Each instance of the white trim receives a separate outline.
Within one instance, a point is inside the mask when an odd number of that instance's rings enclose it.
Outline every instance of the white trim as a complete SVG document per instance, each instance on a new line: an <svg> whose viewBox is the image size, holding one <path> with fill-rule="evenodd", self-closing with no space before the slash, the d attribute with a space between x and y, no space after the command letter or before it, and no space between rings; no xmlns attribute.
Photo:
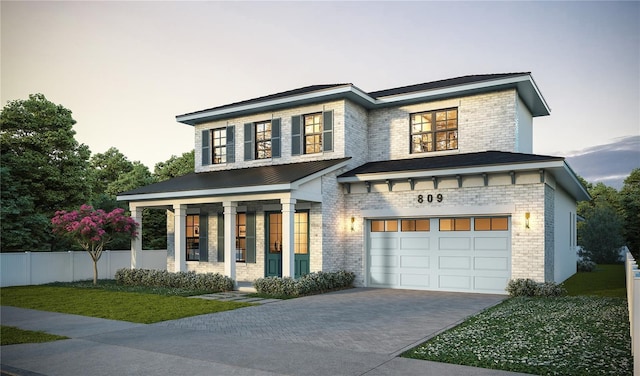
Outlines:
<svg viewBox="0 0 640 376"><path fill-rule="evenodd" d="M393 180L401 180L411 178L429 178L433 176L439 177L459 175L476 175L484 173L488 173L531 170L546 169L562 167L565 161L558 161L526 163L517 164L486 166L482 166L462 168L437 169L429 170L417 170L393 172L384 172L364 174L358 174L352 177L342 177L337 179L339 183L350 183L370 181Z"/></svg>
<svg viewBox="0 0 640 376"><path fill-rule="evenodd" d="M467 215L471 216L478 215L512 215L516 211L515 204L507 205L467 206L436 207L426 210L423 208L391 208L360 211L363 219L382 218L410 218L433 217L441 217Z"/></svg>

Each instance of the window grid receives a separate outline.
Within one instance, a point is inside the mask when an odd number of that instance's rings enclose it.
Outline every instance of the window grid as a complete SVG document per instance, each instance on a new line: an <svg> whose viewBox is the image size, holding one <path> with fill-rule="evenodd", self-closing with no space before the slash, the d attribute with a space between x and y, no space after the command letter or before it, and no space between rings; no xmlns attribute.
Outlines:
<svg viewBox="0 0 640 376"><path fill-rule="evenodd" d="M457 109L448 109L412 114L410 118L411 120L411 153L418 153L448 150L454 150L458 148L458 122Z"/></svg>
<svg viewBox="0 0 640 376"><path fill-rule="evenodd" d="M471 218L439 218L439 231L471 231Z"/></svg>
<svg viewBox="0 0 640 376"><path fill-rule="evenodd" d="M314 114L304 115L304 128L305 150L305 154L318 153L322 151L322 113L318 113Z"/></svg>
<svg viewBox="0 0 640 376"><path fill-rule="evenodd" d="M308 254L309 237L308 220L308 212L296 212L294 219L295 224L294 227L294 254Z"/></svg>
<svg viewBox="0 0 640 376"><path fill-rule="evenodd" d="M200 257L199 250L199 215L187 215L185 219L186 223L185 229L186 245L186 261L199 261Z"/></svg>
<svg viewBox="0 0 640 376"><path fill-rule="evenodd" d="M272 125L270 121L265 122L260 122L255 124L256 140L256 159L267 159L272 157Z"/></svg>
<svg viewBox="0 0 640 376"><path fill-rule="evenodd" d="M213 156L212 160L214 164L226 163L226 128L220 128L212 130L212 142L213 146L212 151Z"/></svg>
<svg viewBox="0 0 640 376"><path fill-rule="evenodd" d="M401 222L401 232L426 232L430 231L430 219L402 219Z"/></svg>
<svg viewBox="0 0 640 376"><path fill-rule="evenodd" d="M269 252L273 254L282 253L282 217L281 213L270 213L269 216L269 242L270 240L269 248Z"/></svg>
<svg viewBox="0 0 640 376"><path fill-rule="evenodd" d="M479 217L474 219L474 231L508 231L508 217Z"/></svg>
<svg viewBox="0 0 640 376"><path fill-rule="evenodd" d="M246 262L246 213L237 213L236 216L236 261L241 262Z"/></svg>

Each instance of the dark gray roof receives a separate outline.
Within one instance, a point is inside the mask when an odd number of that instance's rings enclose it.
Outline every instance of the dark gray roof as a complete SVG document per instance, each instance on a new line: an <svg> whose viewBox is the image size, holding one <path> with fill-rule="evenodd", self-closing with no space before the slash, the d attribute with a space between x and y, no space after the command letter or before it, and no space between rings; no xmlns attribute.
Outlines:
<svg viewBox="0 0 640 376"><path fill-rule="evenodd" d="M119 199L126 200L126 196L159 193L192 191L270 185L285 184L294 182L350 159L351 158L339 158L341 159L318 160L298 163L274 165L208 172L192 173L124 192L118 195Z"/></svg>
<svg viewBox="0 0 640 376"><path fill-rule="evenodd" d="M394 88L371 92L368 93L371 97L376 98L409 93L443 88L474 83L519 76L526 75L530 75L530 72L523 72L519 73L506 73L496 74L470 75L447 79L412 85Z"/></svg>
<svg viewBox="0 0 640 376"><path fill-rule="evenodd" d="M352 89L337 93L327 94L327 96L315 96L303 100L297 105L314 103L328 100L348 98L364 106L371 106L379 98L403 94L415 93L437 89L443 89L458 86L492 81L507 78L523 76L530 76L530 72L521 72L517 73L510 73L471 75L400 87L376 91L367 93L350 83L344 83L313 85L242 101L175 116L179 122L192 125L238 114L243 112L247 114L275 110L291 104L269 102L278 99L291 98L291 100L299 100L301 95L321 92L325 90L343 87ZM250 105L261 107L248 109L244 106L252 106ZM363 94L354 95L354 90ZM381 103L377 105L383 106L388 104ZM467 90L467 94L475 92ZM526 102L531 106L534 104Z"/></svg>
<svg viewBox="0 0 640 376"><path fill-rule="evenodd" d="M344 173L339 176L339 178L352 177L362 174L388 173L392 172L430 170L474 167L503 165L564 160L562 157L558 157L530 154L515 153L494 151L447 155L441 156L370 162Z"/></svg>
<svg viewBox="0 0 640 376"><path fill-rule="evenodd" d="M282 98L309 93L342 86L352 86L348 83L341 83L337 84L330 84L312 85L282 92L242 101L220 106L183 114L177 116L185 116L208 112L208 111L217 110L256 103L262 102L264 101Z"/></svg>

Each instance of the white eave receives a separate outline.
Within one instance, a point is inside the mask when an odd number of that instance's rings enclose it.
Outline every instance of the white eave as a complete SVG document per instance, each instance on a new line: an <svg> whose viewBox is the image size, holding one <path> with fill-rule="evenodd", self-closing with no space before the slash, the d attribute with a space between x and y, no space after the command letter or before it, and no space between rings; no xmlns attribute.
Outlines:
<svg viewBox="0 0 640 376"><path fill-rule="evenodd" d="M361 174L354 176L337 178L338 183L355 183L393 181L412 179L430 179L434 177L440 178L458 176L478 175L496 173L508 173L512 171L538 171L542 170L551 174L559 184L573 196L577 201L590 200L591 198L586 190L579 181L574 173L563 159L554 161L497 165L478 166L470 167L439 169L402 171Z"/></svg>

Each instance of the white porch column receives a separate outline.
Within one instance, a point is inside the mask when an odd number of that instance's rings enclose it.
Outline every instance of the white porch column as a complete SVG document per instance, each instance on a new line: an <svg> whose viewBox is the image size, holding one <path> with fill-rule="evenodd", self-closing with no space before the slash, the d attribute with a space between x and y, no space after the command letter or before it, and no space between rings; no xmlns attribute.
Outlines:
<svg viewBox="0 0 640 376"><path fill-rule="evenodd" d="M237 202L227 201L223 202L224 212L224 274L235 281L236 279L236 223Z"/></svg>
<svg viewBox="0 0 640 376"><path fill-rule="evenodd" d="M294 277L295 275L294 241L295 211L295 207L296 199L287 198L289 199L281 199L282 209L282 240L283 244L282 257L282 277Z"/></svg>
<svg viewBox="0 0 640 376"><path fill-rule="evenodd" d="M186 271L186 220L187 206L177 204L173 206L174 210L174 271L177 272Z"/></svg>
<svg viewBox="0 0 640 376"><path fill-rule="evenodd" d="M140 208L130 205L131 216L139 226L137 229L138 235L136 238L131 240L131 269L135 269L143 266L141 262L142 244L142 208Z"/></svg>

